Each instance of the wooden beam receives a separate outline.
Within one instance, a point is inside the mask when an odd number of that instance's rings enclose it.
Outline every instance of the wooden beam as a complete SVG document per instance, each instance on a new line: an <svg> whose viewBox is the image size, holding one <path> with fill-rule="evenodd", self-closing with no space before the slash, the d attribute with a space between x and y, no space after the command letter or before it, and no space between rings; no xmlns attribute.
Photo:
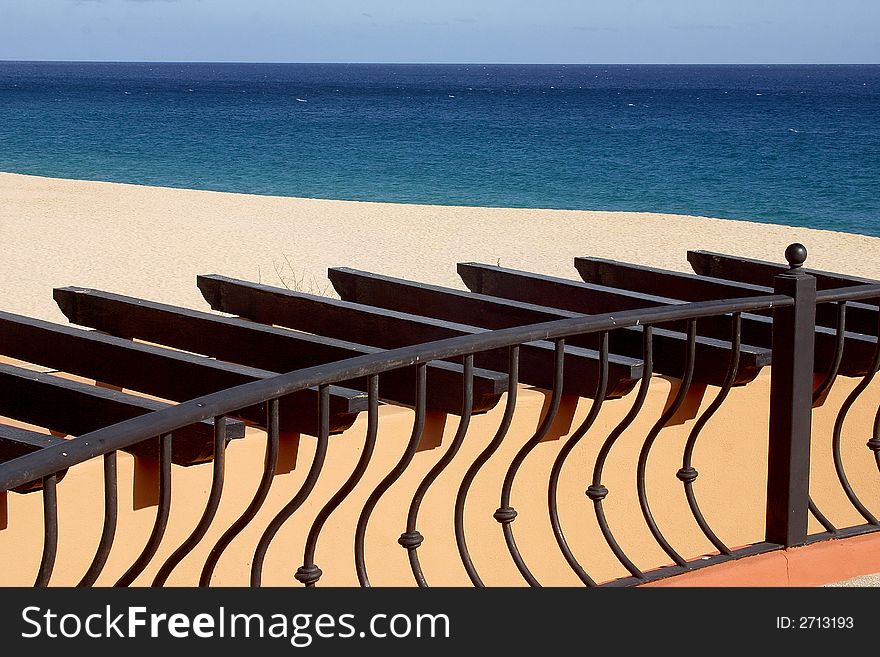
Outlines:
<svg viewBox="0 0 880 657"><path fill-rule="evenodd" d="M0 464L18 457L58 443L64 440L50 435L36 432L0 423ZM42 479L11 489L17 493L28 493L43 489ZM66 469L58 473L57 481L61 481L67 471Z"/></svg>
<svg viewBox="0 0 880 657"><path fill-rule="evenodd" d="M532 303L540 303L580 313L602 313L687 303L679 300L527 272L476 263L459 263L458 271L466 286L472 291ZM856 333L846 333L843 360L840 373L847 376L857 376L866 373L873 357L877 339ZM742 316L742 343L769 349L772 343L772 318L744 312ZM833 330L823 327L816 327L816 372L825 372L833 361L836 347L836 337ZM697 324L699 335L721 340L729 339L730 321L726 316L700 318ZM671 330L685 331L685 322L674 322L662 326Z"/></svg>
<svg viewBox="0 0 880 657"><path fill-rule="evenodd" d="M204 357L38 320L0 311L0 349L4 355L117 386L174 401L180 402L253 381L275 377L278 373L209 359ZM319 431L318 393L317 389L308 389L285 397L279 405L281 431L317 436ZM360 411L366 410L366 395L362 392L333 386L330 391L330 433L338 433L352 426ZM266 409L265 404L239 410L235 415L265 429Z"/></svg>
<svg viewBox="0 0 880 657"><path fill-rule="evenodd" d="M70 435L85 434L137 416L168 407L166 403L94 386L47 374L34 372L10 365L0 364L0 415L16 420ZM213 459L213 421L205 421L181 429L173 434L173 462L180 465L191 465ZM126 451L138 456L154 458L158 455L158 438L129 447ZM235 420L227 420L227 440L244 437L244 424Z"/></svg>
<svg viewBox="0 0 880 657"><path fill-rule="evenodd" d="M124 338L134 338L202 354L226 361L277 372L286 372L383 351L379 348L264 325L250 321L222 316L94 290L70 287L54 289L54 299L71 322ZM461 414L463 367L455 363L435 362L427 367L427 410L435 412ZM380 374L380 399L412 407L415 403L415 366ZM474 413L486 412L495 406L506 389L506 374L477 368L474 372ZM345 387L366 392L368 383L363 379L341 382Z"/></svg>
<svg viewBox="0 0 880 657"><path fill-rule="evenodd" d="M772 287L678 272L600 258L586 257L575 257L574 262L575 268L585 282L610 287L625 289L646 294L669 297L684 301L701 301L718 299L768 295L773 293Z"/></svg>
<svg viewBox="0 0 880 657"><path fill-rule="evenodd" d="M445 321L464 321L488 329L498 329L560 319L584 316L570 311L420 283L347 268L333 268L328 271L329 278L342 299L402 312L420 312ZM698 338L695 381L719 386L726 376L730 354L730 343L708 338ZM654 333L655 353L654 370L670 376L680 376L685 364L686 334L657 328ZM640 359L642 351L641 328L631 327L609 333L611 352ZM770 350L746 346L742 350L736 384L752 381L764 365L769 364ZM598 347L598 333L567 338L568 344L594 349Z"/></svg>
<svg viewBox="0 0 880 657"><path fill-rule="evenodd" d="M775 293L772 287L687 273L683 273L598 258L575 258L575 267L585 282L627 289L637 292L670 297L684 301L701 301L725 298L771 295ZM846 328L850 331L870 335L875 335L878 322L876 306L850 301L847 305ZM832 328L837 326L837 309L835 304L818 304L816 319L817 325ZM770 317L772 310L755 312Z"/></svg>
<svg viewBox="0 0 880 657"><path fill-rule="evenodd" d="M444 321L271 287L216 275L198 277L198 286L212 308L262 322L294 328L341 339L348 339L385 348L394 348L458 336L479 334L487 329ZM598 352L577 347L566 347L564 376L567 394L589 397L595 393L599 372ZM554 347L550 342L539 341L524 344L520 351L520 381L544 389L552 388ZM621 396L633 388L642 371L639 360L615 356L609 362L609 395ZM506 371L509 356L505 349L475 354L475 362L481 367Z"/></svg>
<svg viewBox="0 0 880 657"><path fill-rule="evenodd" d="M772 286L774 276L788 270L787 265L778 263L700 250L688 250L687 259L693 269L697 274L758 285ZM817 289L822 290L868 284L876 284L880 281L851 275L804 268L805 272L815 277L817 281Z"/></svg>

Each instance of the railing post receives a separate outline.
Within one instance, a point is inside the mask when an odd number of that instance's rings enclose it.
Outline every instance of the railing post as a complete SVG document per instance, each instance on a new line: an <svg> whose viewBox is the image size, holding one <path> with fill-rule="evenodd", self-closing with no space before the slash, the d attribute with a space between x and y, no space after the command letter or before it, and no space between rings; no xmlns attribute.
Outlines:
<svg viewBox="0 0 880 657"><path fill-rule="evenodd" d="M772 357L770 397L767 499L765 539L789 547L806 543L808 517L815 322L816 279L801 269L808 253L802 244L792 244L784 252L791 269L774 278L774 292L792 297L795 306L775 309L773 313Z"/></svg>

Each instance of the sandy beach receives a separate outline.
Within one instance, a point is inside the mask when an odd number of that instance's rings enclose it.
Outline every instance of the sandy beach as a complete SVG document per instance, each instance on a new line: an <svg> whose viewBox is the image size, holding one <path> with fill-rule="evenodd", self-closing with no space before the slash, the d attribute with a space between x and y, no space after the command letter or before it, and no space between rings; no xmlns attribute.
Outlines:
<svg viewBox="0 0 880 657"><path fill-rule="evenodd" d="M802 228L669 214L412 205L263 196L59 179L0 173L0 236L4 249L0 272L4 282L0 305L1 310L65 322L52 299L52 287L71 285L86 286L205 310L206 306L194 283L197 274L216 273L274 285L286 284L317 293L333 293L326 278L327 267L346 266L437 284L463 288L454 268L458 261L479 261L577 279L571 260L585 254L690 272L684 253L689 249L703 249L779 261L787 244L799 240L809 248L808 266L880 279L880 238Z"/></svg>

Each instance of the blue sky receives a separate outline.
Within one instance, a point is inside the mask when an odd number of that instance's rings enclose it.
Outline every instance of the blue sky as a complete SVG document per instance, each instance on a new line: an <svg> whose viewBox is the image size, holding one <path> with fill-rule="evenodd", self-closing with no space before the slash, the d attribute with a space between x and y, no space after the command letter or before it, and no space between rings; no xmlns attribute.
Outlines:
<svg viewBox="0 0 880 657"><path fill-rule="evenodd" d="M0 0L0 60L33 60L365 62L636 63L880 63L880 0L430 0Z"/></svg>

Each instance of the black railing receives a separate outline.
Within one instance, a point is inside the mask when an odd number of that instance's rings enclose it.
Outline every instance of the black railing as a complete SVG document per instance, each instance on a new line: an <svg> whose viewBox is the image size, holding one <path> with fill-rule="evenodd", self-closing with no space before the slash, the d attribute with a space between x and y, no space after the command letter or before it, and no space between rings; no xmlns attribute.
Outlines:
<svg viewBox="0 0 880 657"><path fill-rule="evenodd" d="M362 587L371 585L364 541L375 507L413 462L425 431L428 366L448 359L461 360L459 427L444 453L421 479L409 501L405 525L394 539L407 551L414 583L426 587L430 582L420 563L419 551L424 539L419 522L421 501L456 457L467 438L474 404L474 362L482 355L506 351L506 405L495 435L466 469L449 504L460 562L474 586L484 581L470 552L464 517L470 485L509 437L516 403L523 349L541 340L553 344L552 372L546 373L550 395L543 420L508 463L494 513L511 559L526 584L540 586L540 579L516 543L514 484L523 464L547 436L558 415L566 389L566 345L588 337L598 348L598 372L595 389L580 395L593 399L584 420L564 441L554 459L544 491L553 535L546 548L557 549L583 585L635 585L749 555L879 529L880 523L849 482L840 453L846 416L880 370L880 324L874 336L875 357L839 410L832 437L832 454L840 487L866 523L845 528L835 527L810 498L811 413L833 386L846 359L848 343L844 329L848 302L880 299L880 285L861 285L815 292L815 279L799 270L806 252L791 248L786 253L792 269L776 276L775 294L686 303L567 318L449 338L358 356L232 387L50 445L0 464L0 491L20 490L42 482L44 527L43 556L34 584L42 587L51 581L58 543L58 481L64 472L96 457L104 458L104 522L97 551L79 585L93 585L105 568L114 543L118 516L116 452L158 437L159 491L156 518L142 551L115 583L121 586L132 584L153 561L166 534L172 502L172 456L176 432L198 423L213 419L212 479L204 509L195 528L158 567L151 584L162 586L180 563L202 542L215 519L228 474L225 456L227 417L242 417L242 409L265 408L266 447L262 477L248 506L214 543L202 567L198 583L209 586L219 560L234 539L255 521L269 494L280 453L279 423L284 404L304 402L293 394L317 387L317 429L314 455L299 489L264 527L251 555L250 584L260 586L267 551L281 529L311 496L325 464L330 436L331 386L352 380L366 380L368 423L361 453L351 473L315 515L305 540L301 563L291 564L296 581L314 587L324 573L316 562L316 550L324 525L358 485L377 451L382 429L379 410L382 376L394 371L397 389L405 372L411 372L413 425L404 453L367 496L350 539L357 578ZM743 346L743 320L771 312L773 332L765 540L731 548L714 529L698 504L693 459L700 435L737 384ZM609 394L609 341L620 331L640 334L642 365L630 409L603 438L592 467L583 469L584 482L602 538L628 575L603 582L592 574L589 559L578 558L567 541L558 508L559 478L579 442L594 428ZM730 345L726 373L712 402L697 416L687 436L677 473L696 527L717 552L698 555L683 554L663 532L653 513L646 486L647 466L653 445L686 400L699 363L698 330L703 321L724 332ZM685 327L685 342L675 395L645 436L635 464L637 498L643 523L671 563L639 563L618 538L603 505L612 492L604 485L609 456L620 438L640 416L654 378L655 334L672 325ZM814 344L816 307L822 304L836 305L835 346L819 384L814 387ZM867 443L880 469L880 412ZM808 536L808 516L811 512L826 531Z"/></svg>
<svg viewBox="0 0 880 657"><path fill-rule="evenodd" d="M865 520L865 525L841 529L834 526L811 504L810 510L824 527L824 532L810 536L808 540L820 540L827 537L843 536L880 527L880 521L860 498L849 481L842 456L842 441L844 424L853 407L864 394L880 369L880 338L879 339L872 359L861 379L845 398L835 417L831 440L832 455L837 479L849 502ZM878 285L861 285L859 286L815 291L816 304L836 305L838 320L836 329L838 337L835 359L821 384L817 387L813 396L814 404L822 401L836 379L839 365L845 354L846 341L842 337L846 320L848 304L864 300L876 302L880 299L876 289ZM876 412L870 437L866 442L866 446L873 453L880 471L880 407ZM880 336L880 312L875 318L875 335ZM808 280L815 280L807 275Z"/></svg>

